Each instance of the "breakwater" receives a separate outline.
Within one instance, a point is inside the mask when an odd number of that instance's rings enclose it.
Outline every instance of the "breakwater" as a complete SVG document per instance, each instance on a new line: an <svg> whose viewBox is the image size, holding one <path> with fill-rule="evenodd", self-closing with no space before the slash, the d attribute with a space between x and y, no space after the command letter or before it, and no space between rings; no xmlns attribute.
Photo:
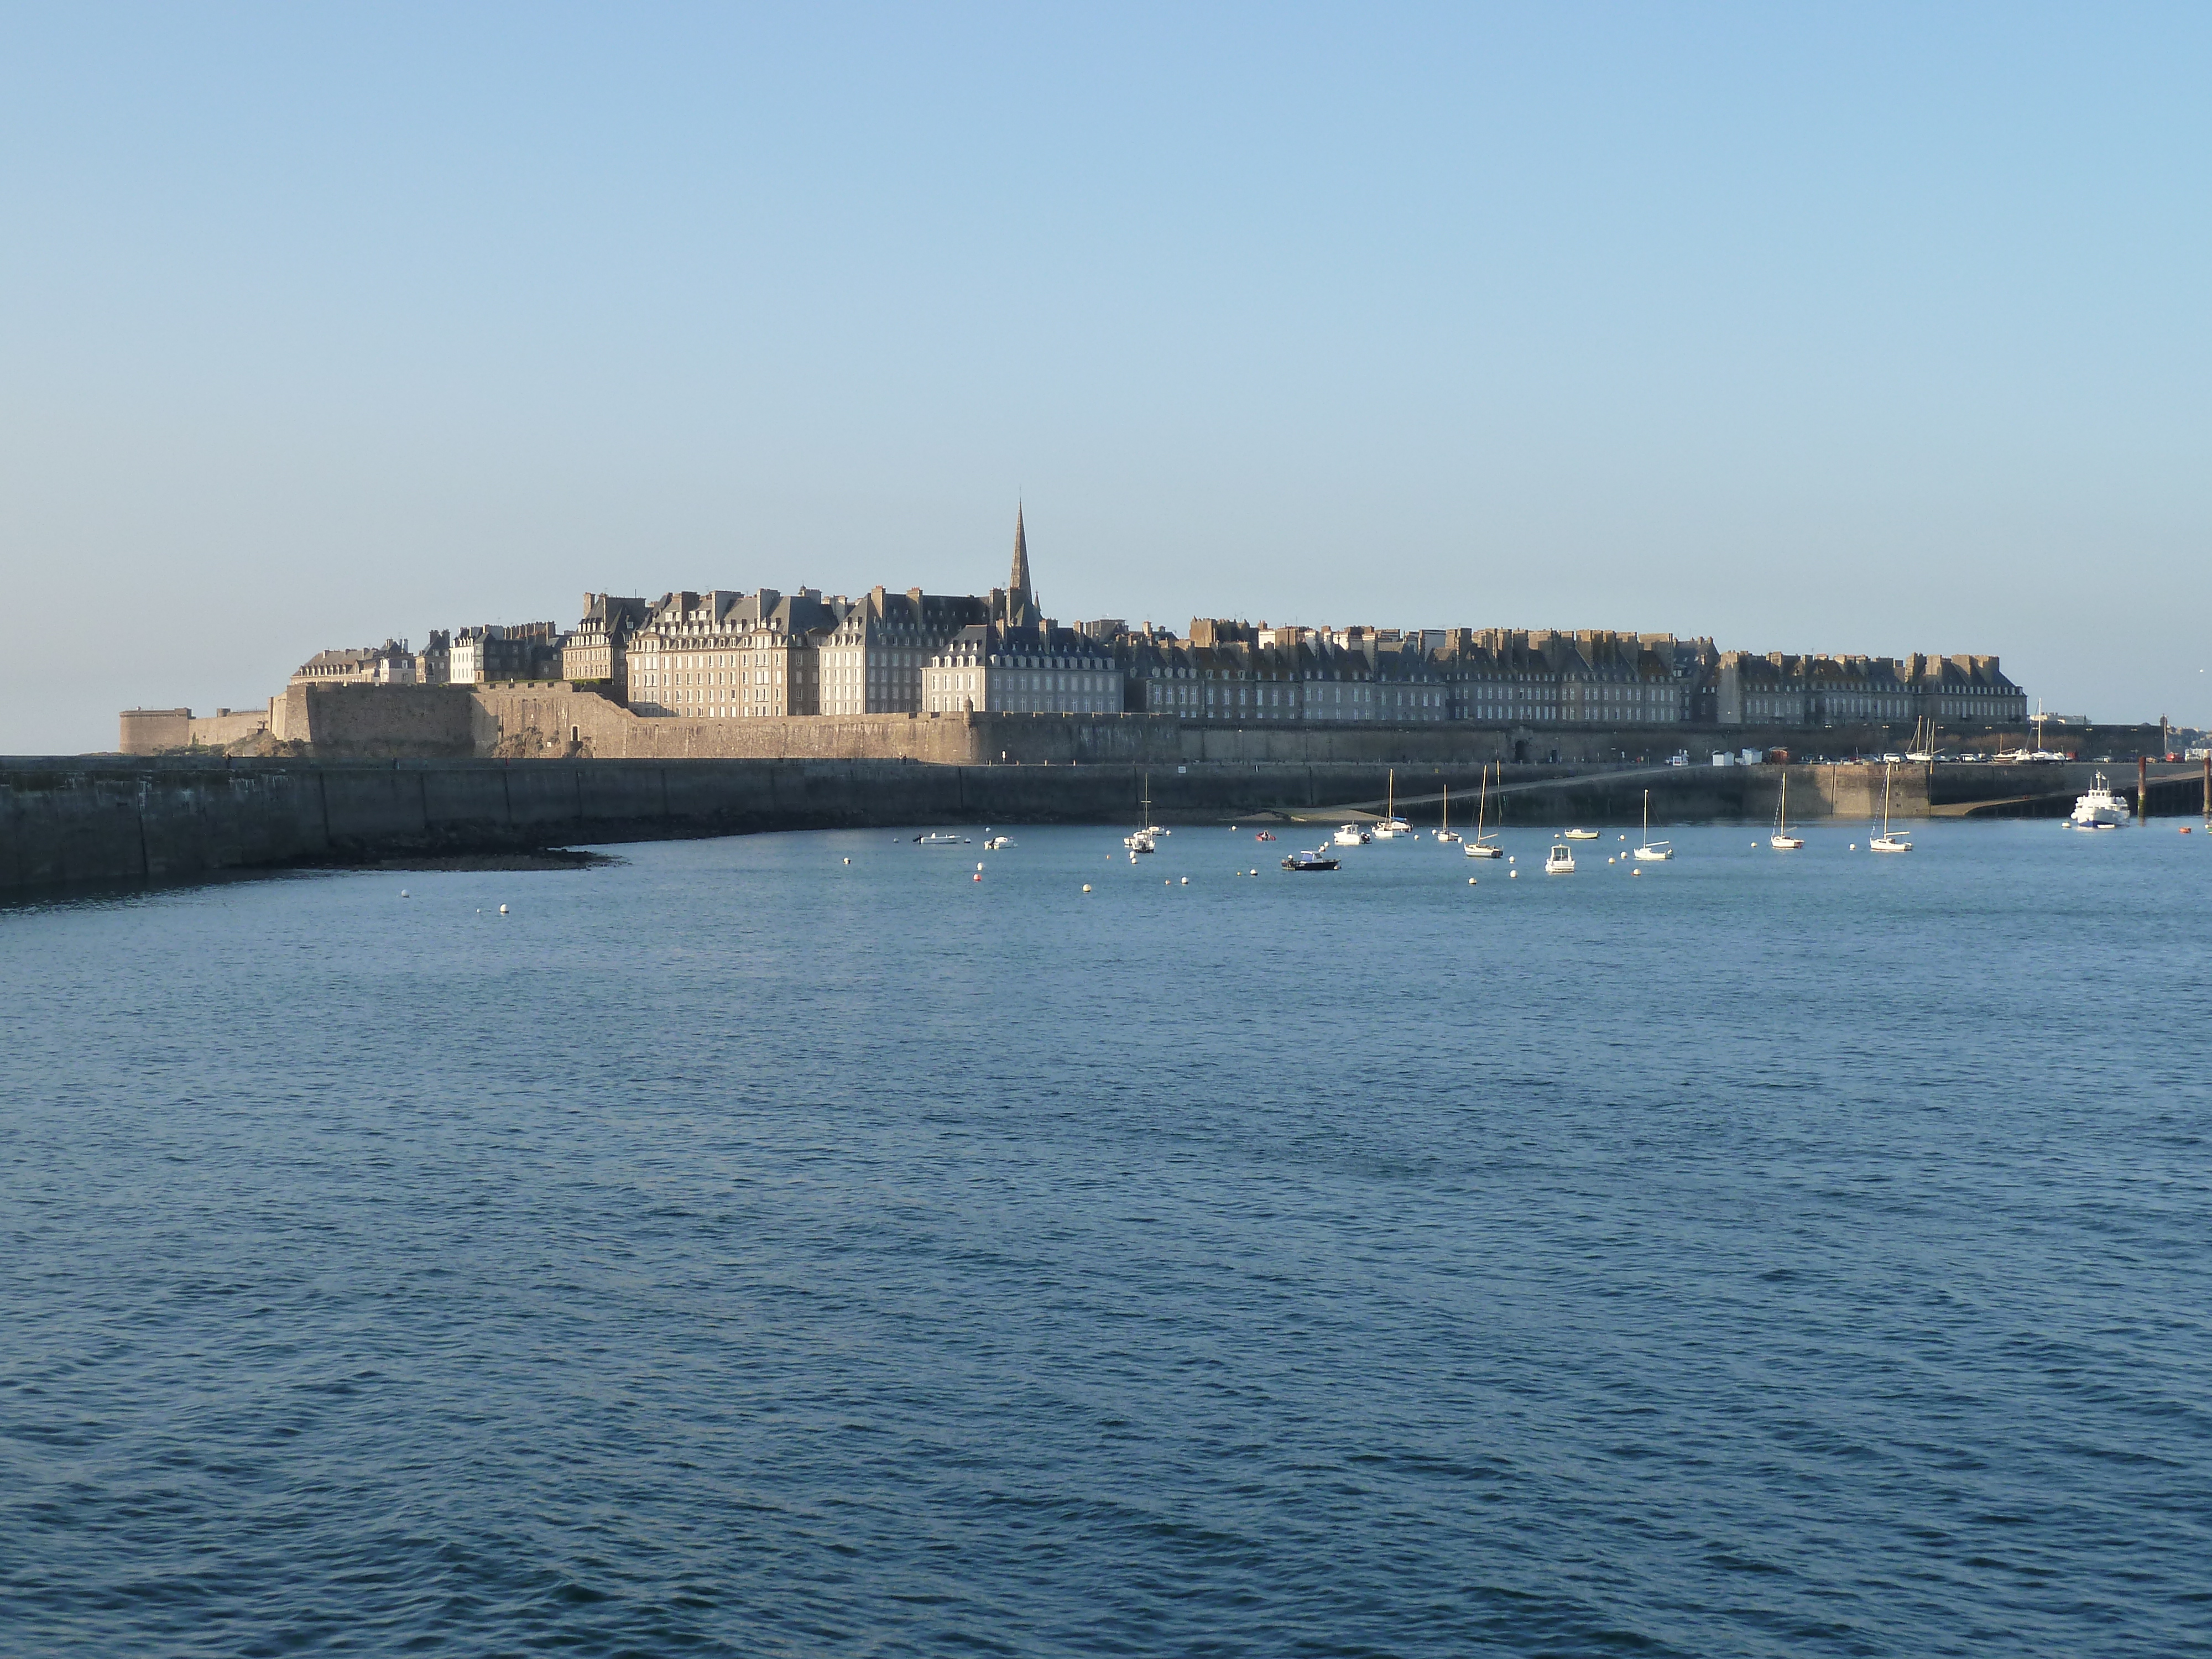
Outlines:
<svg viewBox="0 0 2212 1659"><path fill-rule="evenodd" d="M1304 821L1381 806L1393 769L1368 763L947 766L868 760L280 760L70 757L0 760L0 891L22 893L77 884L179 879L230 870L799 829L913 824L1134 821L1148 787L1155 817L1171 823L1273 814ZM1655 822L1768 818L1786 771L1792 818L1868 817L1881 811L1881 767L1504 768L1492 809L1510 828L1638 821L1649 788ZM1900 818L2005 805L2033 793L2038 811L2089 781L2086 768L1910 767L1893 774L1892 812ZM1471 823L1480 769L1471 764L1395 767L1397 800L1416 823L1435 822L1448 788L1455 823ZM2193 779L2173 778L2153 805L2184 811Z"/></svg>

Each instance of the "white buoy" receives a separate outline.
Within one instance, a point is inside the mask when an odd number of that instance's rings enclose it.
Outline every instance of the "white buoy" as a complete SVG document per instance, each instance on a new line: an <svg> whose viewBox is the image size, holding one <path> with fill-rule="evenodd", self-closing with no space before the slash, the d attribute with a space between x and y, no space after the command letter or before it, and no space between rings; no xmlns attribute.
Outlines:
<svg viewBox="0 0 2212 1659"><path fill-rule="evenodd" d="M1847 850L1856 850L1856 843L1850 843Z"/></svg>
<svg viewBox="0 0 2212 1659"><path fill-rule="evenodd" d="M1477 884L1477 879L1472 876L1468 878L1468 884L1472 885Z"/></svg>
<svg viewBox="0 0 2212 1659"><path fill-rule="evenodd" d="M984 865L979 861L975 866L976 871L980 872L983 870Z"/></svg>
<svg viewBox="0 0 2212 1659"><path fill-rule="evenodd" d="M849 857L843 858L843 864L848 866L851 861Z"/></svg>
<svg viewBox="0 0 2212 1659"><path fill-rule="evenodd" d="M1088 893L1092 890L1091 884L1084 884L1082 887L1082 892Z"/></svg>
<svg viewBox="0 0 2212 1659"><path fill-rule="evenodd" d="M1188 885L1189 878L1187 876L1181 878L1180 884Z"/></svg>
<svg viewBox="0 0 2212 1659"><path fill-rule="evenodd" d="M1640 877L1641 870L1632 870L1632 876Z"/></svg>
<svg viewBox="0 0 2212 1659"><path fill-rule="evenodd" d="M508 907L503 903L498 907L498 914L504 915L508 914Z"/></svg>
<svg viewBox="0 0 2212 1659"><path fill-rule="evenodd" d="M1255 867L1250 871L1250 874L1255 877L1258 874Z"/></svg>
<svg viewBox="0 0 2212 1659"><path fill-rule="evenodd" d="M404 899L410 896L409 890L403 889L398 896Z"/></svg>
<svg viewBox="0 0 2212 1659"><path fill-rule="evenodd" d="M1517 878L1517 870L1509 870L1509 878Z"/></svg>

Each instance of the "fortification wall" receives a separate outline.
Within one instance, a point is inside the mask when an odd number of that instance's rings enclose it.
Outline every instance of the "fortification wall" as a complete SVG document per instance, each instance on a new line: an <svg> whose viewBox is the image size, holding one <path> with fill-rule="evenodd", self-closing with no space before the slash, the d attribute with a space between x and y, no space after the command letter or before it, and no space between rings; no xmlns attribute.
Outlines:
<svg viewBox="0 0 2212 1659"><path fill-rule="evenodd" d="M271 742L308 744L321 757L421 757L901 760L935 765L1037 764L1616 764L1659 762L1680 748L1703 767L1715 752L1786 750L1793 758L1902 750L1910 728L1875 726L1806 731L1771 727L1211 723L1164 714L1079 715L994 714L716 719L641 717L597 692L551 682L481 686L294 686L272 702L268 713L231 716L232 726L193 720L183 710L131 710L124 715L124 752L143 754L234 742L265 725ZM2071 734L2087 754L2133 755L2158 747L2158 728L2106 728ZM1946 746L2017 747L2024 734L1993 732L1946 738Z"/></svg>
<svg viewBox="0 0 2212 1659"><path fill-rule="evenodd" d="M119 716L119 751L125 755L143 756L186 747L190 745L191 718L189 708L167 709L132 709L122 711Z"/></svg>

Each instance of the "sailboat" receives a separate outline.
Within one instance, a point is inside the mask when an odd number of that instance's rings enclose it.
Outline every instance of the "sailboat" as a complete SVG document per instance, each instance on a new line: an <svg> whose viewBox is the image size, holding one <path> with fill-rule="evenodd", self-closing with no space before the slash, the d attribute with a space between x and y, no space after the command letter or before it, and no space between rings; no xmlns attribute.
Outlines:
<svg viewBox="0 0 2212 1659"><path fill-rule="evenodd" d="M1443 787L1442 824L1434 833L1435 840L1441 843L1460 843L1462 838L1449 828L1449 787L1447 783Z"/></svg>
<svg viewBox="0 0 2212 1659"><path fill-rule="evenodd" d="M1157 849L1154 830L1152 826L1149 791L1149 772L1144 774L1144 826L1133 834L1124 837L1124 844L1133 859L1137 854L1155 853Z"/></svg>
<svg viewBox="0 0 2212 1659"><path fill-rule="evenodd" d="M1908 853L1913 849L1913 844L1909 838L1900 835L1892 835L1890 829L1890 802L1892 768L1886 763L1882 834L1869 842L1869 850L1885 853Z"/></svg>
<svg viewBox="0 0 2212 1659"><path fill-rule="evenodd" d="M1775 830L1770 839L1770 844L1773 848L1785 850L1802 849L1805 844L1802 838L1789 835L1787 830L1786 812L1787 771L1784 768L1781 785L1781 795Z"/></svg>
<svg viewBox="0 0 2212 1659"><path fill-rule="evenodd" d="M1376 839L1393 839L1404 837L1412 835L1411 826L1407 821L1396 816L1395 811L1395 769L1389 772L1385 818L1375 826L1373 833Z"/></svg>
<svg viewBox="0 0 2212 1659"><path fill-rule="evenodd" d="M1642 844L1632 850L1633 858L1639 861L1661 861L1671 860L1674 855L1670 842L1666 841L1653 842L1649 836L1650 789L1644 790L1644 839Z"/></svg>
<svg viewBox="0 0 2212 1659"><path fill-rule="evenodd" d="M1486 765L1481 775L1481 793L1479 798L1478 833L1474 841L1465 844L1463 849L1465 857L1493 860L1504 857L1503 849L1495 843L1494 833L1486 836L1482 829L1486 817L1487 769Z"/></svg>

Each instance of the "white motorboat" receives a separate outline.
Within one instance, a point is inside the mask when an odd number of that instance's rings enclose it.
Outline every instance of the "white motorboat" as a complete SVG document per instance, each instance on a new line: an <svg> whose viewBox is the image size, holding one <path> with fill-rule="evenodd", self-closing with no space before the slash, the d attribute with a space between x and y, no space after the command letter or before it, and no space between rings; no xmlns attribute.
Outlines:
<svg viewBox="0 0 2212 1659"><path fill-rule="evenodd" d="M1441 843L1459 844L1462 839L1460 835L1451 830L1449 823L1449 787L1445 784L1443 790L1442 825L1433 832L1436 840Z"/></svg>
<svg viewBox="0 0 2212 1659"><path fill-rule="evenodd" d="M1908 853L1913 850L1913 844L1908 837L1891 833L1890 826L1891 771L1886 764L1882 834L1869 842L1869 850L1881 853Z"/></svg>
<svg viewBox="0 0 2212 1659"><path fill-rule="evenodd" d="M1281 868L1295 872L1308 872L1334 871L1339 868L1339 860L1329 854L1327 848L1293 852L1280 860Z"/></svg>
<svg viewBox="0 0 2212 1659"><path fill-rule="evenodd" d="M1802 838L1788 835L1786 820L1787 772L1785 768L1782 779L1781 792L1775 830L1770 837L1771 848L1784 850L1802 849L1805 844Z"/></svg>
<svg viewBox="0 0 2212 1659"><path fill-rule="evenodd" d="M1358 846L1370 843L1374 838L1372 833L1357 823L1347 823L1337 829L1333 838L1334 843L1341 846Z"/></svg>
<svg viewBox="0 0 2212 1659"><path fill-rule="evenodd" d="M2096 773L2093 788L2078 797L2068 822L2071 828L2081 830L2102 830L2123 827L2131 823L2134 814L2124 793L2115 795L2103 773Z"/></svg>
<svg viewBox="0 0 2212 1659"><path fill-rule="evenodd" d="M988 840L984 843L985 850L994 852L1009 848L1016 845L1012 838L1000 834Z"/></svg>
<svg viewBox="0 0 2212 1659"><path fill-rule="evenodd" d="M1644 791L1644 838L1642 843L1632 850L1632 857L1638 861L1662 861L1671 860L1674 854L1668 841L1652 842L1649 836L1650 789Z"/></svg>
<svg viewBox="0 0 2212 1659"><path fill-rule="evenodd" d="M1575 842L1595 841L1601 839L1601 832L1593 830L1577 828L1566 830L1564 833L1564 839Z"/></svg>
<svg viewBox="0 0 2212 1659"><path fill-rule="evenodd" d="M1493 834L1486 833L1484 828L1486 817L1487 772L1489 769L1486 766L1483 769L1481 792L1479 797L1478 832L1475 841L1464 844L1463 850L1465 856L1476 859L1494 860L1504 857L1503 849L1496 844Z"/></svg>
<svg viewBox="0 0 2212 1659"><path fill-rule="evenodd" d="M929 848L962 846L969 844L969 838L945 832L929 832L914 838L914 844Z"/></svg>
<svg viewBox="0 0 2212 1659"><path fill-rule="evenodd" d="M1576 863L1571 848L1563 841L1554 842L1550 848L1543 868L1546 874L1573 873L1576 868Z"/></svg>

